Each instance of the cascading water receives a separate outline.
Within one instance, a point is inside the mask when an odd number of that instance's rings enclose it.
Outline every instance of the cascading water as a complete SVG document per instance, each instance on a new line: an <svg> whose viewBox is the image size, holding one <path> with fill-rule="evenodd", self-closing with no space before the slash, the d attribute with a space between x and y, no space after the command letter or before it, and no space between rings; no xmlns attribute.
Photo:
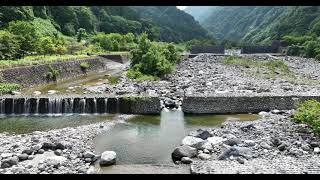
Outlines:
<svg viewBox="0 0 320 180"><path fill-rule="evenodd" d="M5 99L0 99L0 114L32 114L36 115L41 114L71 114L75 113L80 114L98 114L109 113L111 109L119 109L116 107L110 107L108 104L108 98L7 98ZM118 101L114 97L112 101ZM114 105L117 106L118 103ZM117 113L117 111L112 113Z"/></svg>

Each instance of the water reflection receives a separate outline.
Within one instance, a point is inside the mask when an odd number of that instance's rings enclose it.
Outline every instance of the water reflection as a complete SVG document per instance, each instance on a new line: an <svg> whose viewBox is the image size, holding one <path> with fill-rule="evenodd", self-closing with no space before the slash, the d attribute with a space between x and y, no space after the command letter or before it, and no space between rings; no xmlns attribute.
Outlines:
<svg viewBox="0 0 320 180"><path fill-rule="evenodd" d="M119 124L106 133L99 135L95 140L97 154L107 150L111 150L117 152L117 164L159 164L172 163L171 156L172 150L181 143L182 138L186 136L189 132L189 131L198 129L202 127L212 127L217 126L227 119L232 120L253 120L259 117L256 115L250 115L246 114L242 115L198 115L194 116L186 115L186 117L182 111L176 110L178 111L162 111L160 116L137 116L129 121L127 124Z"/></svg>

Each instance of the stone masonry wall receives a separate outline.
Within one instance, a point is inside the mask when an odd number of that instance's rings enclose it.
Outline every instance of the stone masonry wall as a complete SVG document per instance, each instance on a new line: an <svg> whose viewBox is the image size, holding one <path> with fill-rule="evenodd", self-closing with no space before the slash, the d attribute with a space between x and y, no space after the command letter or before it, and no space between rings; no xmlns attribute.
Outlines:
<svg viewBox="0 0 320 180"><path fill-rule="evenodd" d="M269 111L274 109L283 110L287 110L294 109L297 103L305 100L312 99L320 100L320 96L236 96L232 97L222 96L221 97L217 96L218 97L185 97L182 103L182 110L186 113L194 113L196 114L207 113L257 113L263 111Z"/></svg>
<svg viewBox="0 0 320 180"><path fill-rule="evenodd" d="M49 71L49 65L48 64L44 65L30 66L6 69L0 70L0 75L1 79L0 80L5 83L16 83L26 87L33 85L46 83L51 81L47 79L46 75ZM87 72L101 70L105 69L105 64L101 58L97 57L92 57L94 58L89 58L81 60L59 62L51 64L52 68L61 72L57 77L57 80L73 77L81 75L85 73L80 67L80 63L86 62L90 64L90 67L85 71Z"/></svg>

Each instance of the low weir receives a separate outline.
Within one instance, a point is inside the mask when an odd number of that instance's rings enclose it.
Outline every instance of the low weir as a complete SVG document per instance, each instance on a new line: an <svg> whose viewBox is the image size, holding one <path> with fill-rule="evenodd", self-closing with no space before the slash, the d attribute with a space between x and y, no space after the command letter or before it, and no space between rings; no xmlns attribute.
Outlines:
<svg viewBox="0 0 320 180"><path fill-rule="evenodd" d="M102 97L76 97L72 98L68 97L47 97L41 98L31 97L29 98L4 98L0 99L0 114L64 114L76 113L83 114L93 114L97 113L100 114L104 113L145 114L156 114L160 113L160 101L158 98L150 97L114 97L110 98Z"/></svg>

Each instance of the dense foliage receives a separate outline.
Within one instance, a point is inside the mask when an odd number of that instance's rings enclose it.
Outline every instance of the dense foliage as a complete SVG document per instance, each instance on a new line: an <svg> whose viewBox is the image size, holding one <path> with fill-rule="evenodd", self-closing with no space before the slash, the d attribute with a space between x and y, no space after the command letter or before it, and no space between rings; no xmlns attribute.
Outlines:
<svg viewBox="0 0 320 180"><path fill-rule="evenodd" d="M165 43L157 43L151 42L148 38L146 33L144 33L138 37L138 47L130 52L132 57L130 67L130 69L126 75L130 78L141 80L152 80L156 77L162 77L167 74L171 72L175 63L179 60L179 56L174 45Z"/></svg>
<svg viewBox="0 0 320 180"><path fill-rule="evenodd" d="M319 102L315 100L308 100L298 105L297 112L296 111L293 117L293 120L298 123L303 123L311 126L313 130L317 133L320 133L320 102Z"/></svg>
<svg viewBox="0 0 320 180"><path fill-rule="evenodd" d="M22 89L20 88L22 87L18 84L12 83L0 83L0 94L12 93L10 92L14 91Z"/></svg>
<svg viewBox="0 0 320 180"><path fill-rule="evenodd" d="M207 13L201 16L200 24L209 31L211 32L215 39L225 39L235 41L241 41L245 43L254 43L268 44L274 39L281 39L284 35L299 36L315 34L316 36L320 36L320 8L317 6L220 6L216 7L212 7L208 10L207 8L204 9ZM198 7L189 7L186 11L192 14L199 15L191 9L195 8L199 11Z"/></svg>
<svg viewBox="0 0 320 180"><path fill-rule="evenodd" d="M314 35L310 36L295 36L287 35L282 38L282 43L284 46L288 46L287 50L287 54L289 55L298 56L302 56L310 58L315 58L319 60L320 60L320 39Z"/></svg>

